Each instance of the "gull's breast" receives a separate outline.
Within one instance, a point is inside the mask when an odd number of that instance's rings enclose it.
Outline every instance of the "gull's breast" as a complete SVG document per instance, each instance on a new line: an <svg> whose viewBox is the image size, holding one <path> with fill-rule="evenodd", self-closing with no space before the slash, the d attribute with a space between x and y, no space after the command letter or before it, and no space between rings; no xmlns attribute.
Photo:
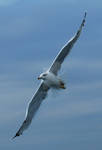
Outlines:
<svg viewBox="0 0 102 150"><path fill-rule="evenodd" d="M50 71L47 76L45 81L43 82L49 87L57 87L55 88L59 87L59 78L52 73Z"/></svg>

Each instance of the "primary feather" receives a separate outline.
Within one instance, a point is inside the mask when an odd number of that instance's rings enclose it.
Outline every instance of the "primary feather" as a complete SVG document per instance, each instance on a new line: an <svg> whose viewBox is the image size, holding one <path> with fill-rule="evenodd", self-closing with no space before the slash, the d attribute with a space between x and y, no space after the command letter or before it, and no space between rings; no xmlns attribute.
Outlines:
<svg viewBox="0 0 102 150"><path fill-rule="evenodd" d="M75 43L78 39L81 33L82 29L82 28L84 25L85 23L86 13L86 11L82 22L79 29L75 35L75 36L71 38L68 42L60 51L58 55L57 55L50 68L49 71L53 72L56 76L58 72L61 67L61 65L66 57L69 53L71 49Z"/></svg>
<svg viewBox="0 0 102 150"><path fill-rule="evenodd" d="M46 97L47 95L47 91L49 90L49 86L48 88L44 83L41 83L41 84L37 91L33 97L30 103L29 104L28 109L26 115L26 117L23 123L22 124L22 125L16 134L13 138L17 137L15 136L20 136L23 132L24 130L28 128L31 123L33 117L35 116L36 112L39 108L42 102Z"/></svg>

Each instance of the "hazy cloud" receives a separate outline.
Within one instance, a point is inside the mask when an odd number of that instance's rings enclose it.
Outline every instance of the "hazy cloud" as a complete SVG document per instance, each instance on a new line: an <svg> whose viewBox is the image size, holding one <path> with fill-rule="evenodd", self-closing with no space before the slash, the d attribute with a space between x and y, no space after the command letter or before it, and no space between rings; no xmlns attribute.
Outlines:
<svg viewBox="0 0 102 150"><path fill-rule="evenodd" d="M18 0L0 0L0 6L6 6L16 3Z"/></svg>
<svg viewBox="0 0 102 150"><path fill-rule="evenodd" d="M31 150L33 147L40 150L45 149L54 150L58 149L61 150L77 150L81 149L86 150L91 150L102 149L102 140L101 134L102 130L101 126L102 122L101 118L102 114L102 101L101 103L102 93L101 91L102 87L102 44L101 39L102 35L101 28L102 20L100 15L102 10L101 6L101 2L99 3L95 1L92 2L87 0L83 2L80 0L66 1L68 0L61 1L57 0L50 1L44 0L34 1L2 0L0 3L0 66L0 117L1 121L0 130L0 149L8 149L6 150L18 149ZM24 135L11 142L9 139L14 135L21 124L24 118L27 105L35 91L38 88L39 82L37 78L40 73L48 68L61 48L70 38L75 33L79 26L84 13L87 8L88 12L85 26L80 38L72 50L69 56L62 66L60 76L65 80L67 88L65 91L61 90L56 92L50 91L48 97L43 103L38 112L29 129L24 134Z"/></svg>

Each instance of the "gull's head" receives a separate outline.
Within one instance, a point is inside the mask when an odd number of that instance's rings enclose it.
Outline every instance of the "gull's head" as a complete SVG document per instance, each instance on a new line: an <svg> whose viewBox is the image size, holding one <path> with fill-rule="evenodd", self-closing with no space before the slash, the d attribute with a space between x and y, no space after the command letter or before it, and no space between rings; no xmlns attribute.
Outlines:
<svg viewBox="0 0 102 150"><path fill-rule="evenodd" d="M38 77L38 80L43 79L41 80L45 80L47 76L47 73L43 73L39 75L41 76Z"/></svg>

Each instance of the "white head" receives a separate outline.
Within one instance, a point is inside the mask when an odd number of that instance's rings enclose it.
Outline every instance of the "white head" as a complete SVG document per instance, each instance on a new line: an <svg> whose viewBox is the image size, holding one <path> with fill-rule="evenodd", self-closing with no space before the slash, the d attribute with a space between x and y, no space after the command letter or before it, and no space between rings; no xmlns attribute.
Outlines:
<svg viewBox="0 0 102 150"><path fill-rule="evenodd" d="M48 74L49 73L44 73L40 74L40 76L38 78L38 80L43 79L41 80L45 80Z"/></svg>

